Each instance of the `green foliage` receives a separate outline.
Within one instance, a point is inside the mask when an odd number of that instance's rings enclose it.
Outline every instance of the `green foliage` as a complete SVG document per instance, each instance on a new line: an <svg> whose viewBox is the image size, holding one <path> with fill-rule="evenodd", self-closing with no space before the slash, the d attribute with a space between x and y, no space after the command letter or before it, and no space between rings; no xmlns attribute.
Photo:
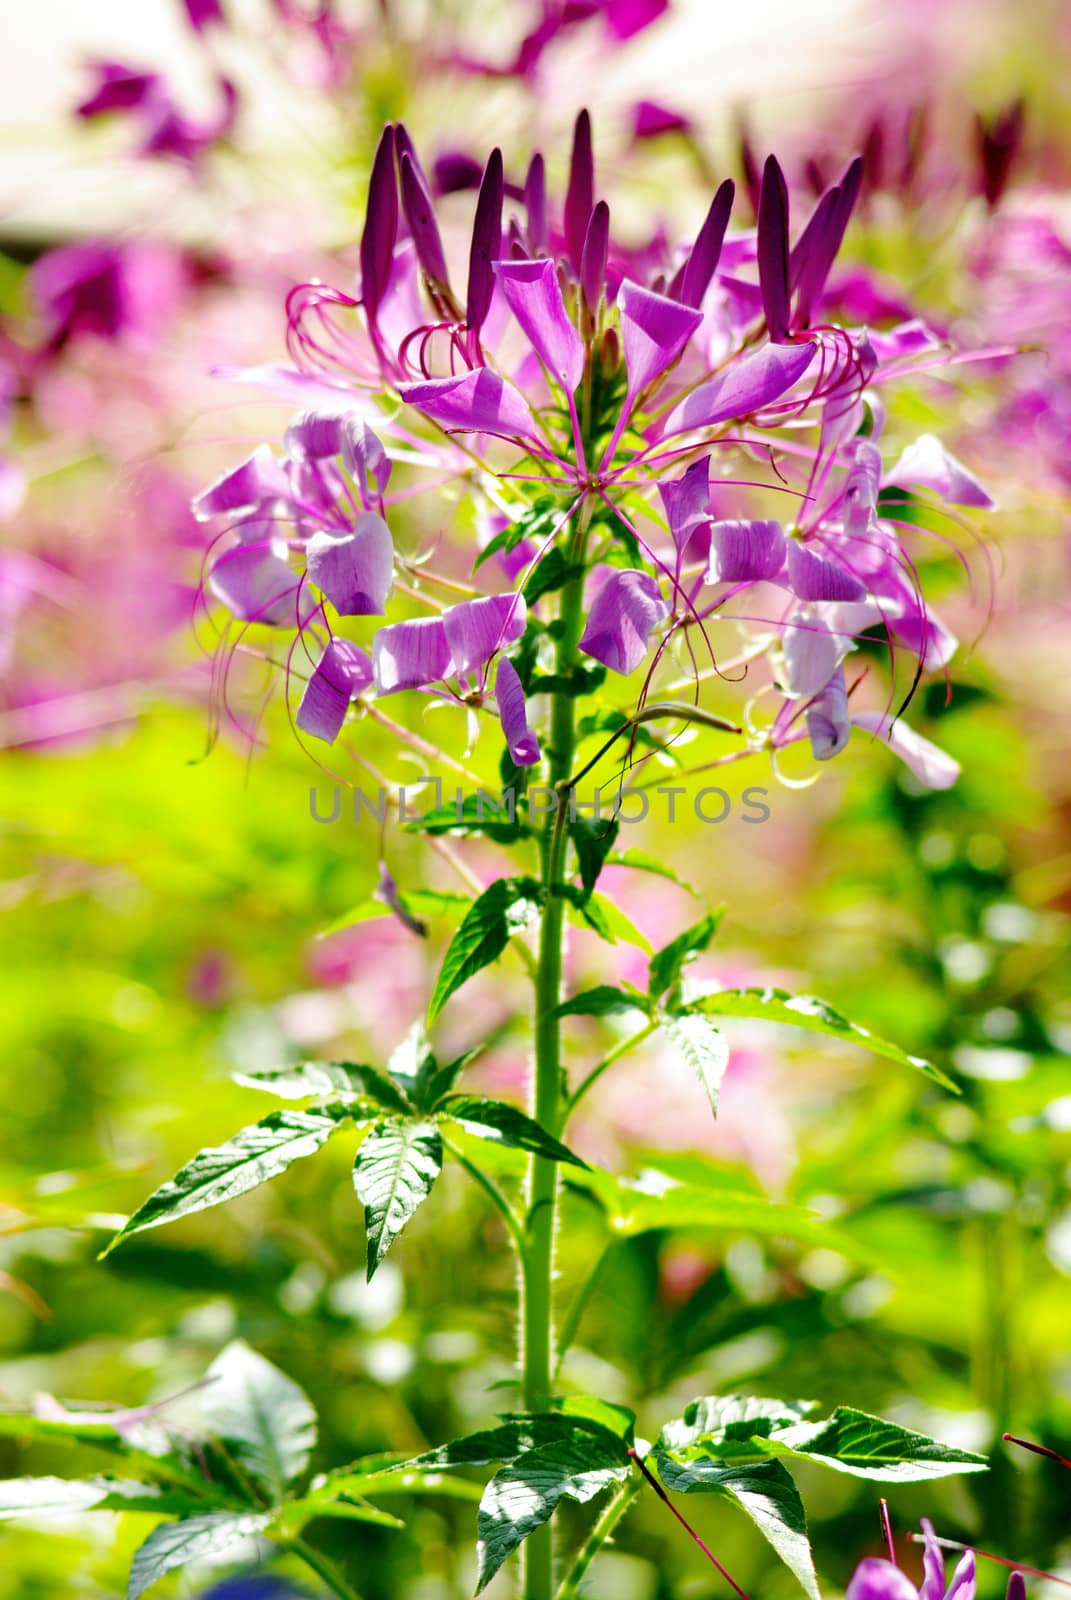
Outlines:
<svg viewBox="0 0 1071 1600"><path fill-rule="evenodd" d="M474 903L462 921L445 955L428 1009L429 1021L433 1021L450 997L474 975L493 962L505 951L512 937L519 933L540 913L543 892L539 884L527 878L505 878L496 880Z"/></svg>
<svg viewBox="0 0 1071 1600"><path fill-rule="evenodd" d="M429 1194L443 1166L442 1137L434 1123L394 1120L378 1123L360 1144L354 1168L354 1185L359 1199L364 1206L368 1247L367 1274L370 1281L397 1236Z"/></svg>

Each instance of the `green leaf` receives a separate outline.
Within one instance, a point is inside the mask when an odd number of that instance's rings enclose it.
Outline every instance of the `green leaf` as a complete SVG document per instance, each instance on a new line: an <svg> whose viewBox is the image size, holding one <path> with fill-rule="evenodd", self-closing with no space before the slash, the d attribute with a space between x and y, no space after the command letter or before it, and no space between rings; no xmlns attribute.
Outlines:
<svg viewBox="0 0 1071 1600"><path fill-rule="evenodd" d="M156 1191L127 1222L106 1249L105 1255L127 1236L227 1202L276 1177L292 1163L317 1151L347 1118L343 1108L327 1107L309 1111L278 1110L254 1125L242 1129L227 1144L203 1150L171 1180Z"/></svg>
<svg viewBox="0 0 1071 1600"><path fill-rule="evenodd" d="M607 1432L599 1419L553 1412L529 1414L507 1414L498 1425L455 1440L407 1461L396 1463L389 1471L396 1473L456 1466L480 1466L492 1463L513 1461L528 1452L553 1442L574 1440L578 1431L599 1436Z"/></svg>
<svg viewBox="0 0 1071 1600"><path fill-rule="evenodd" d="M539 912L544 890L534 880L505 878L496 880L473 904L460 925L446 953L429 1007L429 1021L434 1020L452 994L474 975L499 957L506 948L511 938L529 924Z"/></svg>
<svg viewBox="0 0 1071 1600"><path fill-rule="evenodd" d="M524 598L528 605L533 605L545 594L561 589L574 578L582 575L586 568L581 564L568 562L560 549L555 547L548 551L528 578L524 586Z"/></svg>
<svg viewBox="0 0 1071 1600"><path fill-rule="evenodd" d="M482 1486L469 1480L451 1476L440 1470L418 1469L404 1463L392 1462L391 1466L363 1473L348 1468L332 1474L299 1501L290 1503L301 1510L306 1519L318 1514L332 1514L329 1508L336 1499L345 1498L349 1504L367 1494L394 1496L421 1493L436 1494L469 1502L478 1501L482 1494ZM321 1504L327 1508L321 1513Z"/></svg>
<svg viewBox="0 0 1071 1600"><path fill-rule="evenodd" d="M365 1088L357 1076L357 1069L346 1062L310 1061L286 1066L232 1073L233 1081L241 1085L273 1094L282 1099L325 1099L349 1104L359 1102L365 1095Z"/></svg>
<svg viewBox="0 0 1071 1600"><path fill-rule="evenodd" d="M957 1473L988 1470L988 1462L985 1456L944 1445L925 1435L849 1407L839 1407L823 1422L801 1422L758 1442L763 1452L806 1459L851 1475L884 1482L923 1481Z"/></svg>
<svg viewBox="0 0 1071 1600"><path fill-rule="evenodd" d="M418 1102L419 1092L418 1085L426 1085L428 1080L437 1070L438 1062L428 1040L423 1022L419 1018L411 1026L405 1037L392 1053L387 1064L387 1072L391 1080L402 1090L405 1097L414 1104Z"/></svg>
<svg viewBox="0 0 1071 1600"><path fill-rule="evenodd" d="M354 1169L354 1182L358 1198L364 1204L368 1251L367 1275L370 1280L395 1239L430 1192L442 1168L443 1154L441 1135L433 1123L392 1121L378 1123L359 1146Z"/></svg>
<svg viewBox="0 0 1071 1600"><path fill-rule="evenodd" d="M566 896L570 901L572 920L585 923L607 942L613 944L620 938L647 953L651 952L651 946L645 935L625 914L613 900L595 891L586 896Z"/></svg>
<svg viewBox="0 0 1071 1600"><path fill-rule="evenodd" d="M314 1408L300 1386L240 1340L234 1340L219 1354L206 1373L209 1383L203 1402L203 1420L245 1472L267 1491L274 1504L282 1500L289 1486L305 1471L317 1436L317 1420Z"/></svg>
<svg viewBox="0 0 1071 1600"><path fill-rule="evenodd" d="M681 1463L660 1453L658 1457L659 1476L668 1490L685 1493L698 1491L716 1494L731 1501L744 1510L813 1600L821 1600L807 1531L805 1510L797 1488L789 1474L779 1462L758 1463L747 1466L727 1466L712 1460L700 1458Z"/></svg>
<svg viewBox="0 0 1071 1600"><path fill-rule="evenodd" d="M620 851L612 851L607 858L607 864L624 866L655 875L672 882L696 899L702 898L699 892L679 875L672 866L658 858L638 849L630 848Z"/></svg>
<svg viewBox="0 0 1071 1600"><path fill-rule="evenodd" d="M576 851L578 868L585 893L589 895L594 889L608 855L620 830L617 820L605 819L596 820L579 814L568 824L568 832Z"/></svg>
<svg viewBox="0 0 1071 1600"><path fill-rule="evenodd" d="M638 1010L644 1012L648 1009L646 998L635 991L603 984L575 995L555 1008L554 1015L560 1017L575 1015L604 1016Z"/></svg>
<svg viewBox="0 0 1071 1600"><path fill-rule="evenodd" d="M730 1394L732 1395L703 1397L688 1404L682 1417L665 1425L659 1435L658 1448L677 1454L698 1445L709 1451L720 1448L726 1440L753 1440L756 1436L768 1435L773 1428L794 1426L816 1408L816 1402L792 1401Z"/></svg>
<svg viewBox="0 0 1071 1600"><path fill-rule="evenodd" d="M214 1496L213 1487L207 1482L199 1464L193 1466L176 1448L174 1438L155 1415L147 1417L140 1411L123 1408L92 1410L69 1410L48 1396L49 1416L20 1413L0 1414L0 1436L24 1441L87 1446L120 1460L123 1466L202 1499Z"/></svg>
<svg viewBox="0 0 1071 1600"><path fill-rule="evenodd" d="M408 818L404 825L406 831L426 833L433 836L455 834L468 836L483 835L501 843L510 843L532 836L533 830L528 824L516 817L514 808L495 800L490 794L467 794L459 803L436 808L417 818ZM459 905L471 904L471 896L454 894L449 898ZM416 893L408 892L405 902L408 910Z"/></svg>
<svg viewBox="0 0 1071 1600"><path fill-rule="evenodd" d="M848 1020L826 1002L813 996L794 996L778 988L725 989L690 1001L687 1008L708 1015L727 1015L787 1024L853 1044L900 1064L917 1069L942 1086L956 1093L960 1092L955 1084L942 1072L926 1059L908 1054L899 1047L879 1037L866 1028Z"/></svg>
<svg viewBox="0 0 1071 1600"><path fill-rule="evenodd" d="M314 1492L304 1497L286 1502L279 1520L282 1531L289 1536L297 1535L306 1523L318 1517L340 1518L395 1529L405 1527L403 1520L355 1495L340 1489L330 1495Z"/></svg>
<svg viewBox="0 0 1071 1600"><path fill-rule="evenodd" d="M543 1130L538 1123L510 1104L492 1099L458 1094L449 1096L439 1104L438 1111L441 1116L459 1124L468 1132L486 1140L534 1152L549 1159L585 1168L586 1164L562 1143Z"/></svg>
<svg viewBox="0 0 1071 1600"><path fill-rule="evenodd" d="M471 896L460 892L437 889L407 889L399 892L399 898L405 911L414 918L442 917L458 920L471 900ZM318 932L317 937L323 939L365 921L386 917L393 914L391 907L384 901L370 895L343 913ZM422 826L422 819L409 819L409 824L416 831ZM448 831L447 828L429 831Z"/></svg>
<svg viewBox="0 0 1071 1600"><path fill-rule="evenodd" d="M636 1418L635 1413L627 1407L586 1395L568 1396L560 1402L559 1409L563 1415L593 1423L620 1438L629 1446L633 1443Z"/></svg>
<svg viewBox="0 0 1071 1600"><path fill-rule="evenodd" d="M702 1015L682 1012L664 1015L660 1020L660 1029L679 1056L695 1074L708 1096L712 1112L716 1115L721 1084L730 1059L729 1046L721 1033Z"/></svg>
<svg viewBox="0 0 1071 1600"><path fill-rule="evenodd" d="M549 537L564 510L556 501L544 495L539 495L531 506L521 507L515 520L499 531L479 553L474 563L474 570L493 555L500 552L508 553L525 539L537 539Z"/></svg>
<svg viewBox="0 0 1071 1600"><path fill-rule="evenodd" d="M679 935L653 956L650 963L648 989L652 1000L675 988L679 983L684 967L706 949L716 932L724 911L719 910L704 917Z"/></svg>
<svg viewBox="0 0 1071 1600"><path fill-rule="evenodd" d="M478 1514L478 1593L482 1591L506 1559L533 1531L548 1520L563 1497L583 1504L629 1476L631 1466L621 1442L587 1437L557 1440L526 1452L498 1472L485 1488Z"/></svg>
<svg viewBox="0 0 1071 1600"><path fill-rule="evenodd" d="M199 1558L219 1554L249 1537L266 1530L273 1520L272 1512L246 1513L217 1512L158 1526L135 1554L129 1580L126 1600L135 1600L169 1572Z"/></svg>
<svg viewBox="0 0 1071 1600"><path fill-rule="evenodd" d="M119 1509L167 1512L179 1504L185 1506L194 1504L189 1497L181 1494L169 1496L157 1485L100 1477L81 1480L69 1480L53 1476L12 1478L0 1482L0 1521L14 1520L24 1516L43 1516L96 1509Z"/></svg>

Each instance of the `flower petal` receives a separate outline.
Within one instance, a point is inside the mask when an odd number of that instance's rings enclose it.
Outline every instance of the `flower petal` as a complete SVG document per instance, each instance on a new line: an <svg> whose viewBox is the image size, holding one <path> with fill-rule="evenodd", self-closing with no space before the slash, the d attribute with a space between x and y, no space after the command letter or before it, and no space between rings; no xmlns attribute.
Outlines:
<svg viewBox="0 0 1071 1600"><path fill-rule="evenodd" d="M615 672L629 676L646 656L648 634L669 614L669 608L655 580L643 571L631 570L614 571L598 592L592 605L584 632L579 642L580 648Z"/></svg>
<svg viewBox="0 0 1071 1600"><path fill-rule="evenodd" d="M710 583L725 582L738 583L776 580L784 565L786 541L780 523L775 520L723 520L710 523L710 557L706 581Z"/></svg>
<svg viewBox="0 0 1071 1600"><path fill-rule="evenodd" d="M214 515L256 510L266 501L286 494L287 484L283 471L267 445L261 445L250 457L218 478L192 501L192 511L199 520L206 520Z"/></svg>
<svg viewBox="0 0 1071 1600"><path fill-rule="evenodd" d="M342 418L337 412L319 413L313 409L300 414L291 421L284 434L284 445L287 455L297 459L319 460L339 456L342 446Z"/></svg>
<svg viewBox="0 0 1071 1600"><path fill-rule="evenodd" d="M867 438L855 440L852 463L845 481L843 507L843 530L851 536L859 536L867 532L876 508L882 470L882 461L880 450Z"/></svg>
<svg viewBox="0 0 1071 1600"><path fill-rule="evenodd" d="M806 712L806 725L815 759L821 761L829 760L841 752L847 744L851 733L845 680L842 667L835 674L822 692L809 705Z"/></svg>
<svg viewBox="0 0 1071 1600"><path fill-rule="evenodd" d="M691 464L680 478L659 482L659 490L672 536L681 562L690 549L693 558L699 558L709 550L709 475L710 457L705 457Z"/></svg>
<svg viewBox="0 0 1071 1600"><path fill-rule="evenodd" d="M523 594L503 594L473 599L448 608L443 614L442 619L454 669L458 673L470 672L482 666L501 648L518 640L524 634L526 623L526 609Z"/></svg>
<svg viewBox="0 0 1071 1600"><path fill-rule="evenodd" d="M845 1600L918 1600L918 1592L905 1574L888 1561L868 1557L859 1564L849 1584Z"/></svg>
<svg viewBox="0 0 1071 1600"><path fill-rule="evenodd" d="M779 399L799 380L813 361L817 347L812 343L787 345L769 344L732 365L722 374L701 386L688 396L668 415L665 430L666 436L689 429L703 427L734 418L748 416Z"/></svg>
<svg viewBox="0 0 1071 1600"><path fill-rule="evenodd" d="M340 614L348 616L383 614L393 575L393 545L388 527L382 518L374 512L363 512L356 519L353 529L342 534L326 531L317 532L309 541L307 548L308 578L331 602Z"/></svg>
<svg viewBox="0 0 1071 1600"><path fill-rule="evenodd" d="M537 735L529 730L524 693L519 677L513 664L508 657L501 657L498 663L495 682L495 697L504 735L511 758L517 767L533 765L540 759L540 745Z"/></svg>
<svg viewBox="0 0 1071 1600"><path fill-rule="evenodd" d="M678 357L702 321L701 312L646 289L629 280L624 280L618 289L617 302L621 317L629 401L633 400L651 381L665 371Z"/></svg>
<svg viewBox="0 0 1071 1600"><path fill-rule="evenodd" d="M365 421L357 418L346 418L342 432L342 458L344 464L353 477L364 504L370 479L380 497L385 492L390 480L393 465L381 441Z"/></svg>
<svg viewBox="0 0 1071 1600"><path fill-rule="evenodd" d="M811 601L853 602L866 598L866 588L856 576L838 563L820 556L808 547L793 540L788 542L787 557L789 581L794 592L800 600Z"/></svg>
<svg viewBox="0 0 1071 1600"><path fill-rule="evenodd" d="M929 789L942 790L951 787L959 777L960 767L956 761L899 719L893 719L886 714L875 712L859 712L852 715L851 722L883 739L908 766L920 782Z"/></svg>
<svg viewBox="0 0 1071 1600"><path fill-rule="evenodd" d="M784 691L789 698L810 698L821 693L828 683L848 648L848 641L841 642L821 619L805 611L797 611L790 617L783 636L782 647L786 677Z"/></svg>
<svg viewBox="0 0 1071 1600"><path fill-rule="evenodd" d="M328 643L305 688L295 719L297 726L310 735L330 744L334 741L342 727L349 704L373 680L372 664L368 655L349 640L333 637Z"/></svg>
<svg viewBox="0 0 1071 1600"><path fill-rule="evenodd" d="M971 472L950 454L936 435L924 434L905 450L886 478L887 483L904 487L922 487L953 504L991 509L997 504Z"/></svg>
<svg viewBox="0 0 1071 1600"><path fill-rule="evenodd" d="M447 677L453 668L444 626L440 616L407 620L381 628L376 635L373 644L373 667L377 689L383 694L424 686Z"/></svg>
<svg viewBox="0 0 1071 1600"><path fill-rule="evenodd" d="M297 597L300 586L299 577L282 557L266 546L242 545L223 554L215 564L208 579L209 588L239 620L274 625L294 625L297 621Z"/></svg>
<svg viewBox="0 0 1071 1600"><path fill-rule="evenodd" d="M548 259L495 262L495 269L509 307L538 355L550 372L570 393L577 388L583 375L584 349L579 333L568 317L554 261Z"/></svg>
<svg viewBox="0 0 1071 1600"><path fill-rule="evenodd" d="M539 434L533 417L524 399L498 375L483 366L461 377L436 379L400 387L401 398L447 428L462 432L484 432L512 438L536 438Z"/></svg>

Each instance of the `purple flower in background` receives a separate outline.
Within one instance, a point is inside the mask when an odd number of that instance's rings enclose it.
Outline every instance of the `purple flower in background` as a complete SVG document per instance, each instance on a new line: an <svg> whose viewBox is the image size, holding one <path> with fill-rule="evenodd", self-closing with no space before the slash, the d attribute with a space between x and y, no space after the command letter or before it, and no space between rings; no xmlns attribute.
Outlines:
<svg viewBox="0 0 1071 1600"><path fill-rule="evenodd" d="M123 338L154 339L160 336L186 294L189 267L183 254L170 245L153 241L127 243L99 240L61 246L44 254L33 264L29 276L30 292L45 324L47 349L55 351L72 339L87 335L110 341Z"/></svg>
<svg viewBox="0 0 1071 1600"><path fill-rule="evenodd" d="M222 76L217 83L222 106L215 117L201 122L180 110L164 77L116 61L98 61L91 66L96 80L91 91L76 107L76 115L88 121L110 113L130 116L139 133L138 154L145 156L165 156L194 165L207 149L230 133L237 118L238 96L234 84ZM200 31L211 19L212 5L200 0L189 0L191 22L195 11L204 19L195 25Z"/></svg>

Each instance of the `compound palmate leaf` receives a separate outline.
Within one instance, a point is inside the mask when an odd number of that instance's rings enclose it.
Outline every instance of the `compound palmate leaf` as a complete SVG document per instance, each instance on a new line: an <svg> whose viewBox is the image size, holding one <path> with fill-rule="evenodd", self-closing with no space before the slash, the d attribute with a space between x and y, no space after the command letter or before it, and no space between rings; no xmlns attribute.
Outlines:
<svg viewBox="0 0 1071 1600"><path fill-rule="evenodd" d="M217 1512L158 1526L135 1554L128 1584L127 1600L136 1600L167 1573L198 1558L218 1554L267 1529L273 1520L273 1512L243 1513Z"/></svg>
<svg viewBox="0 0 1071 1600"><path fill-rule="evenodd" d="M202 1405L203 1420L212 1434L224 1444L228 1453L268 1494L274 1504L282 1500L290 1484L304 1472L317 1436L317 1416L303 1389L240 1339L229 1344L209 1367Z"/></svg>
<svg viewBox="0 0 1071 1600"><path fill-rule="evenodd" d="M354 1169L354 1183L359 1200L364 1205L367 1237L367 1275L370 1280L397 1236L429 1194L442 1168L443 1148L439 1130L433 1122L392 1120L378 1123L359 1146Z"/></svg>
<svg viewBox="0 0 1071 1600"><path fill-rule="evenodd" d="M658 1457L659 1474L666 1488L680 1493L699 1492L713 1493L730 1500L744 1510L813 1600L821 1600L806 1525L804 1506L793 1479L779 1462L761 1462L743 1466L725 1465L705 1457L679 1462L666 1454Z"/></svg>
<svg viewBox="0 0 1071 1600"><path fill-rule="evenodd" d="M243 1129L224 1145L202 1150L187 1166L146 1200L110 1243L105 1255L125 1237L229 1201L274 1178L295 1161L315 1152L342 1124L346 1117L345 1108L327 1107L302 1111L280 1109L256 1124Z"/></svg>
<svg viewBox="0 0 1071 1600"><path fill-rule="evenodd" d="M434 1020L452 994L473 976L501 956L513 936L527 926L539 912L543 890L534 880L505 878L496 880L472 905L458 928L444 958L429 1006L429 1021Z"/></svg>
<svg viewBox="0 0 1071 1600"><path fill-rule="evenodd" d="M554 1440L520 1455L496 1474L485 1488L478 1513L478 1593L487 1585L506 1559L537 1527L546 1522L564 1497L583 1504L630 1475L631 1466L624 1443L602 1432L595 1435Z"/></svg>

